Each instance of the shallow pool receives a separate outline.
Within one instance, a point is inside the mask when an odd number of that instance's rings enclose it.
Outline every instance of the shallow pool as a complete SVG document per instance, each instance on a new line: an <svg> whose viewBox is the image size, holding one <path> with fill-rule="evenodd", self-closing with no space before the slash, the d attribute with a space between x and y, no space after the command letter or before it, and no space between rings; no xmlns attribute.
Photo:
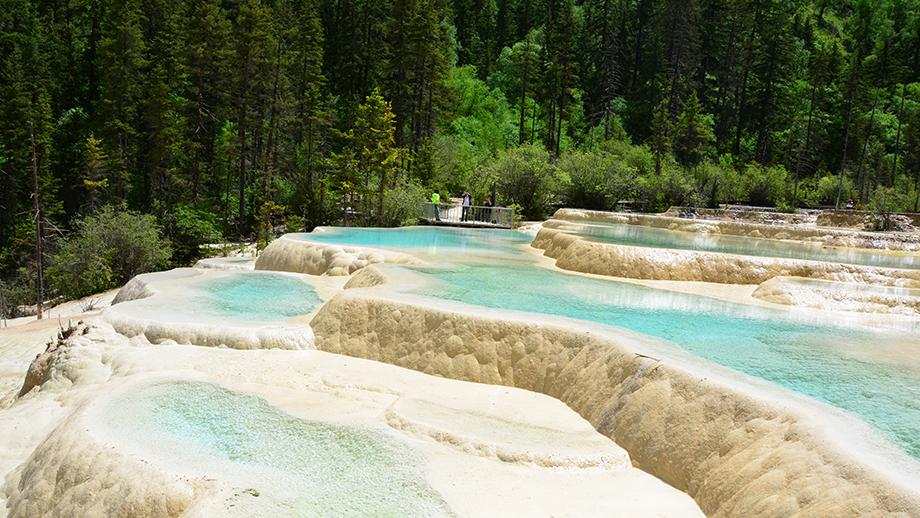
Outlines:
<svg viewBox="0 0 920 518"><path fill-rule="evenodd" d="M326 228L307 234L291 234L289 237L332 244L355 245L382 248L409 249L416 253L438 254L445 253L507 251L515 246L526 245L531 242L531 236L520 232L509 230L489 230L437 227L407 227L396 229L386 229L350 227L346 228Z"/></svg>
<svg viewBox="0 0 920 518"><path fill-rule="evenodd" d="M156 444L170 458L181 458L182 466L234 484L246 484L274 504L267 507L291 516L371 516L392 517L415 516L449 516L451 512L439 494L425 482L423 460L405 444L379 431L301 419L285 413L258 397L232 391L207 383L182 381L151 384L116 398L110 405L111 430L127 438L140 437L148 444Z"/></svg>
<svg viewBox="0 0 920 518"><path fill-rule="evenodd" d="M522 261L516 264L459 265L446 269L416 269L439 282L418 290L420 294L487 307L550 314L620 327L670 341L700 357L807 395L853 413L874 425L915 458L920 459L920 372L915 363L877 362L867 361L866 351L879 350L895 343L910 342L920 354L916 331L909 335L824 325L803 320L799 313L735 304L705 297L649 288L643 286L552 271Z"/></svg>
<svg viewBox="0 0 920 518"><path fill-rule="evenodd" d="M870 266L915 269L920 269L920 254L904 252L885 252L862 249L830 247L817 243L799 242L718 234L676 231L639 225L594 223L588 224L565 222L559 222L556 228L564 232L584 237L590 240L617 244L657 248L665 248L759 256L834 262Z"/></svg>
<svg viewBox="0 0 920 518"><path fill-rule="evenodd" d="M146 281L156 292L154 296L134 300L115 306L113 310L142 318L150 318L165 322L222 323L251 323L276 322L312 312L322 301L312 286L294 276L278 273L247 271L188 270L192 275L178 275L186 272L176 270L163 273L147 274Z"/></svg>
<svg viewBox="0 0 920 518"><path fill-rule="evenodd" d="M198 288L198 294L192 296L196 301L196 308L203 308L219 316L247 321L278 321L309 313L322 302L311 285L286 275L260 272L237 272L218 279L203 282Z"/></svg>

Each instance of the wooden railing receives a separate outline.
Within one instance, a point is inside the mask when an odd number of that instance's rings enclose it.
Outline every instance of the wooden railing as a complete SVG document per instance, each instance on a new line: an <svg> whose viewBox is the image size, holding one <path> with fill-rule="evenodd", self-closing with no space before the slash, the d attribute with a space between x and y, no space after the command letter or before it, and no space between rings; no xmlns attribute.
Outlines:
<svg viewBox="0 0 920 518"><path fill-rule="evenodd" d="M427 223L457 226L483 227L512 228L514 217L514 209L503 207L468 206L452 204L436 204L426 202L421 204L419 219Z"/></svg>

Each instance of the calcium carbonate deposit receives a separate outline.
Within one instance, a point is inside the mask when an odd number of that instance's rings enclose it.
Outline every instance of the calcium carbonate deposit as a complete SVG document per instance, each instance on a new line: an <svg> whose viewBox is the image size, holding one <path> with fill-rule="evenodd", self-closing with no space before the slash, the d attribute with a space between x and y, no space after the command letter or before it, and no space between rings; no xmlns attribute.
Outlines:
<svg viewBox="0 0 920 518"><path fill-rule="evenodd" d="M10 516L728 516L920 516L920 263L912 238L810 227L564 211L528 232L417 227L397 229L322 228L277 239L257 259L203 260L197 267L137 276L102 311L70 316L72 325L37 322L0 330L0 469L4 474L0 501L4 513Z"/></svg>

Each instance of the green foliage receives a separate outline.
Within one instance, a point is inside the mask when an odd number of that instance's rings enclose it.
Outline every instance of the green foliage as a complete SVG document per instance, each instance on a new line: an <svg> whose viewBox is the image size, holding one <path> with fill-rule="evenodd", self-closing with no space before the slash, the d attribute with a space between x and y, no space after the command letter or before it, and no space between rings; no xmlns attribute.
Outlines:
<svg viewBox="0 0 920 518"><path fill-rule="evenodd" d="M171 226L170 238L174 246L174 260L180 264L186 264L201 256L200 247L205 244L219 242L222 237L219 224L216 217L213 213L184 204L175 206Z"/></svg>
<svg viewBox="0 0 920 518"><path fill-rule="evenodd" d="M186 260L217 225L224 236L256 238L262 201L272 199L309 228L324 224L386 224L389 193L406 182L456 195L467 189L481 203L495 179L525 200L524 190L541 191L540 201L520 205L533 216L560 202L612 208L621 199L650 210L674 202L715 205L726 202L803 206L832 205L838 197L865 206L877 185L911 195L904 208L920 207L920 32L920 0L705 2L558 0L553 2L437 0L328 1L112 0L45 2L15 0L0 11L0 271L5 277L34 262L28 235L20 227L34 209L30 168L34 136L40 196L50 227L62 227L108 203L156 215L176 242L177 259ZM501 180L492 169L506 169L512 147L540 144L572 179L572 184L542 172L534 188L524 189L517 173ZM378 117L387 102L390 120Z"/></svg>
<svg viewBox="0 0 920 518"><path fill-rule="evenodd" d="M586 152L575 151L564 154L556 165L570 180L565 195L565 205L597 210L608 210L616 207L617 203L629 197L633 189L638 170L621 157L602 150Z"/></svg>
<svg viewBox="0 0 920 518"><path fill-rule="evenodd" d="M386 190L384 201L384 225L391 226L400 226L413 225L418 223L420 203L427 200L430 195L429 191L417 182L401 178L392 189Z"/></svg>
<svg viewBox="0 0 920 518"><path fill-rule="evenodd" d="M742 183L747 194L748 200L751 204L759 206L774 206L779 202L787 199L791 184L788 173L783 166L764 167L756 164L749 164L742 174Z"/></svg>
<svg viewBox="0 0 920 518"><path fill-rule="evenodd" d="M0 319L9 319L24 316L19 308L30 304L32 300L32 295L33 291L27 281L27 275L23 273L17 272L17 274L10 277L8 281L0 280Z"/></svg>
<svg viewBox="0 0 920 518"><path fill-rule="evenodd" d="M712 118L702 112L702 106L696 93L693 92L685 104L674 130L674 147L677 158L683 165L697 165L708 153L711 145L715 139L712 128Z"/></svg>
<svg viewBox="0 0 920 518"><path fill-rule="evenodd" d="M895 213L902 209L908 205L908 201L903 194L892 188L882 186L875 189L869 201L868 208L872 211L873 215L872 225L874 230L886 231L895 229Z"/></svg>
<svg viewBox="0 0 920 518"><path fill-rule="evenodd" d="M539 146L527 145L504 152L485 168L485 176L497 182L499 204L506 205L516 203L522 207L521 216L528 219L543 219L561 199L559 194L567 189L570 180L567 175L549 162L549 153Z"/></svg>
<svg viewBox="0 0 920 518"><path fill-rule="evenodd" d="M285 214L286 208L282 205L270 200L268 200L260 206L258 213L257 232L256 246L258 251L264 250L275 236L274 231L276 225L285 220Z"/></svg>
<svg viewBox="0 0 920 518"><path fill-rule="evenodd" d="M637 178L635 194L636 209L651 212L661 212L672 206L682 206L697 207L705 205L705 199L698 189L693 177L672 162L666 162L663 166L660 174L647 175Z"/></svg>
<svg viewBox="0 0 920 518"><path fill-rule="evenodd" d="M672 135L674 130L671 117L668 99L664 97L654 111L650 129L652 135L649 144L655 156L656 162L656 174L660 174L662 158L671 151L672 145Z"/></svg>
<svg viewBox="0 0 920 518"><path fill-rule="evenodd" d="M480 160L493 157L500 151L506 148L516 140L516 131L515 118L511 111L506 98L501 91L495 88L491 89L482 81L476 77L476 69L470 66L453 69L447 82L447 87L452 97L458 101L454 106L449 129L449 133L466 142L477 152Z"/></svg>
<svg viewBox="0 0 920 518"><path fill-rule="evenodd" d="M47 278L56 292L71 300L119 286L138 274L164 267L171 256L170 243L164 239L162 230L153 216L140 214L120 208L105 206L95 214L79 218L75 221L72 233L60 240L47 268Z"/></svg>
<svg viewBox="0 0 920 518"><path fill-rule="evenodd" d="M748 192L740 174L730 162L724 160L719 162L706 162L697 167L694 171L701 195L707 199L710 207L716 207L720 204L747 201L748 197Z"/></svg>

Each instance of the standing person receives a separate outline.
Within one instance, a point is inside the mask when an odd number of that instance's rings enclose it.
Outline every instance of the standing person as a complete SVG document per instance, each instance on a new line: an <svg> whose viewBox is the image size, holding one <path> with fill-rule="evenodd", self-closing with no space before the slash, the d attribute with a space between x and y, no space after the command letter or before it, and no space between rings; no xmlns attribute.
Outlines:
<svg viewBox="0 0 920 518"><path fill-rule="evenodd" d="M441 222L440 215L440 196L439 192L435 191L431 194L431 202L434 206L435 221Z"/></svg>
<svg viewBox="0 0 920 518"><path fill-rule="evenodd" d="M468 221L468 216L472 201L470 193L466 191L462 195L462 221Z"/></svg>
<svg viewBox="0 0 920 518"><path fill-rule="evenodd" d="M494 206L493 197L489 195L484 203L485 208L484 210L485 214L485 218L484 218L486 222L492 221L494 223L492 219L492 207Z"/></svg>

